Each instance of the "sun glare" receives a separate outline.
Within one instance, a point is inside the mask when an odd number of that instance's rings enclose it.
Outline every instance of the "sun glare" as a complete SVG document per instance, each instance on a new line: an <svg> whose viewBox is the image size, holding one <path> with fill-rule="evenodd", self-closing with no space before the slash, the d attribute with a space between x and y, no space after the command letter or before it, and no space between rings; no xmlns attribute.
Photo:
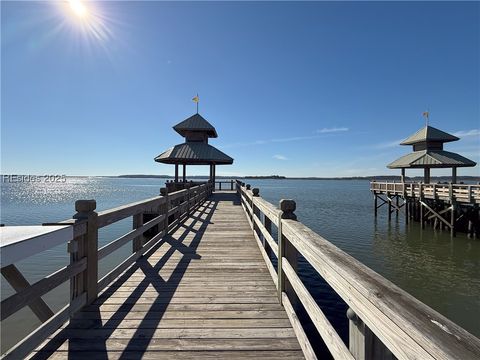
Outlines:
<svg viewBox="0 0 480 360"><path fill-rule="evenodd" d="M112 38L112 32L108 23L108 18L104 15L99 6L99 4L92 1L80 0L64 0L61 2L63 9L63 18L62 25L69 29L82 41L90 42L93 40L104 43Z"/></svg>
<svg viewBox="0 0 480 360"><path fill-rule="evenodd" d="M81 0L68 0L70 7L74 15L80 18L85 18L88 14L87 8L86 7Z"/></svg>

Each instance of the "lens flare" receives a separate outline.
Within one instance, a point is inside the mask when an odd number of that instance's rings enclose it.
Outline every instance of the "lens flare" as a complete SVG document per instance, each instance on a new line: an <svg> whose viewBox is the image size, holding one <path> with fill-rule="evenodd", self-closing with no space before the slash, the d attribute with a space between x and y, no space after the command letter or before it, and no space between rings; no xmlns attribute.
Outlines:
<svg viewBox="0 0 480 360"><path fill-rule="evenodd" d="M63 15L63 24L85 41L89 42L93 40L97 42L104 43L112 39L112 33L107 23L107 19L100 10L98 5L92 1L72 0L63 1L64 8Z"/></svg>
<svg viewBox="0 0 480 360"><path fill-rule="evenodd" d="M68 2L72 11L74 15L80 18L84 18L89 15L86 7L80 0L68 0Z"/></svg>

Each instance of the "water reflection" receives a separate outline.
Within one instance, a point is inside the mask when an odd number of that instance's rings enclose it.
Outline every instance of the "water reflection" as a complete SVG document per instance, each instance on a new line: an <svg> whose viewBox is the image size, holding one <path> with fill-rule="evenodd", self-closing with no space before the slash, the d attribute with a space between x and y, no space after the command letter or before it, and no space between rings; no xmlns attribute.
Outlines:
<svg viewBox="0 0 480 360"><path fill-rule="evenodd" d="M471 332L478 335L479 331L478 319L475 315L480 307L480 245L464 236L451 237L449 231L434 231L430 229L421 229L420 224L412 222L406 225L404 219L380 224L383 220L378 219L374 221L375 227L372 245L372 256L378 260L378 272L417 298L464 327Z"/></svg>

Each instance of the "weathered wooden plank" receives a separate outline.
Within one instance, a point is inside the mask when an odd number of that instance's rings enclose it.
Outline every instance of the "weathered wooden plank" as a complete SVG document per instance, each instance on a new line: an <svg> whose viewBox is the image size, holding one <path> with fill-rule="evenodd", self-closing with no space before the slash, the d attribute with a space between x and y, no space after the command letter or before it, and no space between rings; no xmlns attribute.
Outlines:
<svg viewBox="0 0 480 360"><path fill-rule="evenodd" d="M152 339L161 338L176 338L180 339L185 338L207 338L214 339L251 338L259 339L266 338L287 338L296 337L291 326L287 328L229 328L215 329L211 328L185 329L156 329L154 330L137 328L129 329L90 329L86 331L82 329L72 329L66 328L55 337L67 339L70 338L95 339L141 339L147 336Z"/></svg>
<svg viewBox="0 0 480 360"><path fill-rule="evenodd" d="M275 303L279 301L275 296L256 297L237 297L215 296L206 296L204 297L174 297L170 298L166 297L154 298L108 298L102 301L103 304L122 304L126 305L135 304L180 304L197 303L201 302L215 304L230 304L241 303L245 304L266 303ZM95 304L100 303L97 300Z"/></svg>
<svg viewBox="0 0 480 360"><path fill-rule="evenodd" d="M150 340L142 339L137 339L133 342L125 339L108 339L105 341L86 340L77 338L69 341L55 341L53 340L45 345L41 350L48 351L100 351L112 349L119 351L124 351L128 346L129 351L164 351L173 350L190 351L213 350L221 351L232 350L247 350L251 351L272 350L278 351L297 350L301 350L296 338L291 338L251 339L250 338L238 339L206 339L189 338L177 339L172 338L166 339L154 339Z"/></svg>
<svg viewBox="0 0 480 360"><path fill-rule="evenodd" d="M195 312L212 311L245 311L256 310L260 311L273 310L284 310L278 302L276 303L258 303L254 304L248 303L227 303L223 304L205 303L177 304L169 304L166 311L191 311ZM136 303L128 307L131 312L140 311L149 311L153 312L158 311L165 312L165 308L164 304L155 303L151 304L144 304ZM82 312L87 311L98 312L99 310L104 311L121 311L122 307L122 304L106 304L104 303L100 305L89 305L82 309Z"/></svg>
<svg viewBox="0 0 480 360"><path fill-rule="evenodd" d="M152 360L173 359L177 360L220 359L238 360L243 359L256 359L260 358L264 360L303 359L301 351L280 350L276 351L187 351L152 351L144 352L144 354L142 349L141 358L145 360ZM105 351L94 352L90 351L80 352L73 352L68 351L64 352L56 352L49 359L83 359L87 358L94 359L102 359L105 355ZM139 360L139 350L129 351L116 351L112 350L108 352L108 359L113 360L117 359L128 360ZM38 353L39 358L44 358L45 354ZM220 338L216 341L222 341Z"/></svg>
<svg viewBox="0 0 480 360"><path fill-rule="evenodd" d="M91 330L98 329L190 329L194 329L198 328L203 329L220 329L225 328L229 329L236 328L290 328L290 323L287 318L279 319L190 319L165 319L161 318L153 319L148 316L146 318L140 319L132 319L112 322L107 319L74 319L66 326L70 329L87 329Z"/></svg>
<svg viewBox="0 0 480 360"><path fill-rule="evenodd" d="M142 319L160 319L164 320L171 319L286 319L287 315L283 309L275 310L207 310L197 311L193 310L189 311L183 310L176 310L168 309L165 311L150 311L146 310L142 311L138 310L134 311L107 311L100 308L99 312L82 311L74 318L83 319L100 319L104 320L117 319L127 320Z"/></svg>
<svg viewBox="0 0 480 360"><path fill-rule="evenodd" d="M234 283L234 285L226 285L222 283L213 284L195 283L184 285L178 285L172 284L167 286L163 285L158 286L148 285L143 292L143 294L165 292L179 292L184 293L191 292L198 293L199 291L208 292L212 291L215 292L221 292L244 291L248 292L259 291L266 291L275 292L276 288L273 284L263 285L252 285L248 282L244 285L238 285ZM122 287L113 289L107 288L103 294L120 293L131 293L136 290L139 286L126 286L123 283Z"/></svg>

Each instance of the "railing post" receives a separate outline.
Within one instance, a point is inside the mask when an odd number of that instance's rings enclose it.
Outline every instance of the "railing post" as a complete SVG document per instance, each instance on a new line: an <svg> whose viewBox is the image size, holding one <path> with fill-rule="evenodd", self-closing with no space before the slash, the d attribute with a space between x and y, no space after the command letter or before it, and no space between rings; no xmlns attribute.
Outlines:
<svg viewBox="0 0 480 360"><path fill-rule="evenodd" d="M298 256L297 251L293 245L291 245L287 238L283 235L282 224L282 219L297 220L297 216L293 213L296 209L296 204L294 200L288 199L282 199L279 203L280 212L278 222L278 260L277 264L278 284L278 295L280 304L282 304L282 293L285 292L289 298L294 309L296 305L296 300L294 296L294 292L284 274L282 266L283 258L287 260L295 271L297 270L297 260Z"/></svg>
<svg viewBox="0 0 480 360"><path fill-rule="evenodd" d="M264 214L264 226L269 234L272 235L272 223L270 219ZM264 244L265 250L268 256L271 257L272 250L271 249L270 245L265 241L265 237L263 235L262 237Z"/></svg>
<svg viewBox="0 0 480 360"><path fill-rule="evenodd" d="M165 187L160 189L160 195L164 197L165 197L165 203L163 207L164 215L165 213L165 218L163 228L164 231L165 229L165 235L168 234L169 216L168 217L169 205L169 200L167 187L166 189Z"/></svg>
<svg viewBox="0 0 480 360"><path fill-rule="evenodd" d="M347 311L347 317L349 320L349 350L356 360L380 359L383 360L392 360L396 358L393 355L381 341L365 324L350 307Z"/></svg>
<svg viewBox="0 0 480 360"><path fill-rule="evenodd" d="M83 284L75 290L73 295L79 296L85 290L87 297L87 304L92 303L97 298L98 292L98 227L97 222L98 214L94 211L96 208L96 200L77 200L75 203L75 209L77 212L74 216L75 219L87 220L87 231L78 245L81 250L78 254L79 258L83 253L87 260L87 267L83 274Z"/></svg>
<svg viewBox="0 0 480 360"><path fill-rule="evenodd" d="M234 189L233 184L233 178L231 181L231 191L235 190Z"/></svg>
<svg viewBox="0 0 480 360"><path fill-rule="evenodd" d="M420 214L419 215L421 228L423 229L424 228L423 213L423 204L422 204L424 199L423 198L423 185L421 182L419 185L419 210Z"/></svg>
<svg viewBox="0 0 480 360"><path fill-rule="evenodd" d="M262 243L264 247L264 241L259 228L254 219L254 215L255 216L260 220L260 211L255 205L253 199L253 197L259 197L259 189L257 188L253 188L252 191L253 194L251 203L252 209L252 218L251 216L252 222L253 230L258 236L262 242Z"/></svg>
<svg viewBox="0 0 480 360"><path fill-rule="evenodd" d="M187 188L186 201L186 212L188 218L190 215L190 184L187 184Z"/></svg>
<svg viewBox="0 0 480 360"><path fill-rule="evenodd" d="M141 234L132 241L132 249L133 253L138 252L136 251L140 250L143 245L144 234ZM134 230L143 226L144 221L143 216L143 211L142 213L136 214L133 216L133 220L132 229Z"/></svg>

